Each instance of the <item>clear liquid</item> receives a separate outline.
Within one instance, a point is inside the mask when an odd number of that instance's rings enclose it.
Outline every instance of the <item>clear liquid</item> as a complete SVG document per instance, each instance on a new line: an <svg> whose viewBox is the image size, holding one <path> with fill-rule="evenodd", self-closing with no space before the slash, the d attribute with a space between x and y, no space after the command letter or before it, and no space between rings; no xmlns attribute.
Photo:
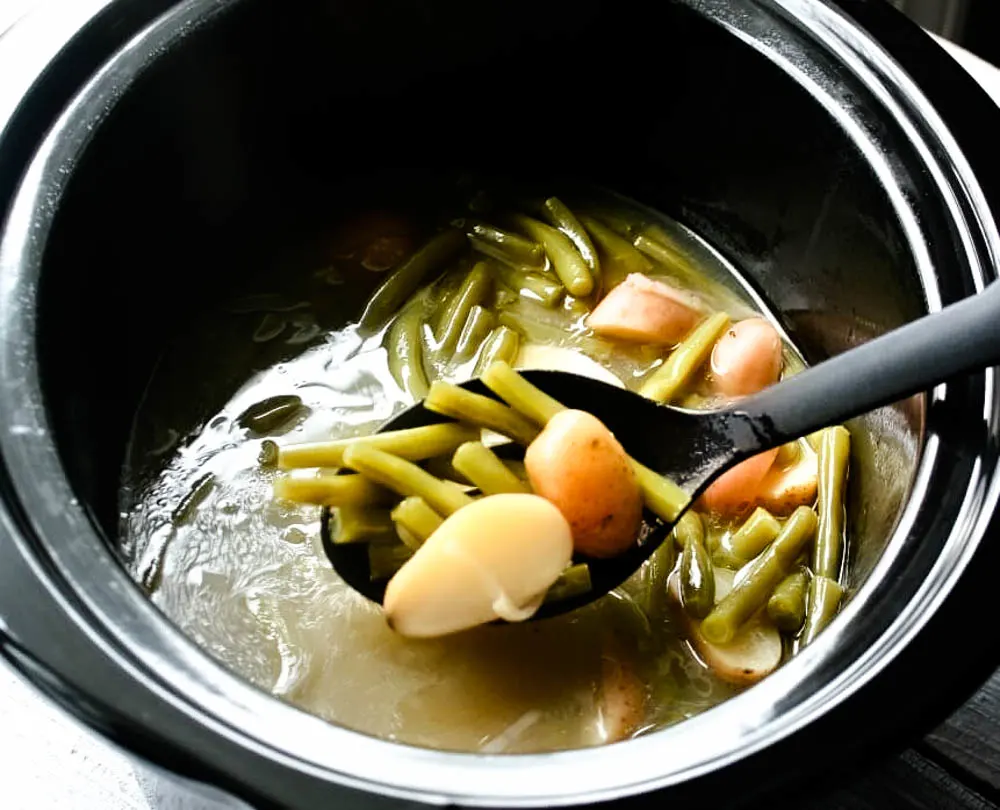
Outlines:
<svg viewBox="0 0 1000 810"><path fill-rule="evenodd" d="M679 722L731 696L735 689L716 679L682 639L669 609L648 618L639 605L645 601L642 570L624 589L566 617L518 626L492 626L433 641L402 639L387 628L378 608L354 592L334 573L318 544L320 508L275 501L271 496L272 471L257 465L260 437L251 437L235 420L249 405L279 394L298 394L309 414L286 428L284 440L306 441L366 434L411 402L390 376L381 334L363 341L352 327L326 332L313 314L316 276L311 274L287 274L285 296L218 308L187 328L183 341L164 359L137 416L122 488L123 545L132 575L147 586L155 603L188 635L223 664L277 697L334 722L376 736L434 748L510 753L585 747ZM549 322L542 339L589 355L633 389L657 358L645 350L611 351L588 333L573 302L555 311L510 300L510 307ZM191 358L219 355L218 388L243 372L245 381L191 430L191 410L176 404L190 386ZM757 309L714 254L690 235L684 235L691 257L727 284L704 295L714 307L742 316ZM214 478L182 521L176 510L208 472ZM463 379L470 373L469 366L433 368L443 378ZM334 286L353 270L335 270ZM241 353L226 353L220 346L240 346Z"/></svg>

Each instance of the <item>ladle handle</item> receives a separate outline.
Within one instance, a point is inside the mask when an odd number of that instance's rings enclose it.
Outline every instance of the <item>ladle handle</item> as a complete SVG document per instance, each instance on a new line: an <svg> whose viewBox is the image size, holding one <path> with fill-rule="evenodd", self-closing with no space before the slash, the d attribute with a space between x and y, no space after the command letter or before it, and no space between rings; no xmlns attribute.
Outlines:
<svg viewBox="0 0 1000 810"><path fill-rule="evenodd" d="M926 390L959 374L1000 364L1000 282L994 282L983 291L821 363L777 385L740 402L738 410L746 412L762 432L762 444L774 446Z"/></svg>

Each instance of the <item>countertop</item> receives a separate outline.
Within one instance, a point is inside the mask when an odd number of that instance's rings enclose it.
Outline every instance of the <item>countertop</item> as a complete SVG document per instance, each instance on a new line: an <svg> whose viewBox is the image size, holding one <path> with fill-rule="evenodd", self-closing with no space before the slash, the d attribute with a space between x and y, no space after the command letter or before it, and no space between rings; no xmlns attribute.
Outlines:
<svg viewBox="0 0 1000 810"><path fill-rule="evenodd" d="M213 810L217 805L200 802L192 804L164 795L154 777L136 773L129 759L43 701L27 686L0 666L0 805L6 810ZM1000 671L973 698L938 729L904 753L843 780L842 788L809 804L808 810L1000 810ZM1000 104L1000 70L944 40L939 41ZM0 33L36 4L39 0L0 0Z"/></svg>

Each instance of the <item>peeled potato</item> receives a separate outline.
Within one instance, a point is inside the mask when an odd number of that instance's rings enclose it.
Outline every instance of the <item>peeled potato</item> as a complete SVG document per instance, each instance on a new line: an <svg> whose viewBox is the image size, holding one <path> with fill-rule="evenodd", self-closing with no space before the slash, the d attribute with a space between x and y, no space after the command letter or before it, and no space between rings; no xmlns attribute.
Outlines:
<svg viewBox="0 0 1000 810"><path fill-rule="evenodd" d="M571 526L574 548L581 553L596 557L611 557L624 551L635 542L641 521L642 500L635 474L624 449L602 422L587 412L567 409L553 417L542 432L529 446L525 455L525 465L533 490L557 506Z"/></svg>
<svg viewBox="0 0 1000 810"><path fill-rule="evenodd" d="M759 488L772 466L778 454L778 449L773 449L754 456L733 467L713 482L705 491L699 499L700 508L715 514L726 516L737 516L747 511L756 503L759 493Z"/></svg>
<svg viewBox="0 0 1000 810"><path fill-rule="evenodd" d="M413 637L438 637L499 619L511 621L527 620L539 608L545 593L571 561L573 544L569 523L557 507L540 496L528 494L499 494L482 498L450 515L392 578L387 587L383 604L389 625L401 635Z"/></svg>
<svg viewBox="0 0 1000 810"><path fill-rule="evenodd" d="M777 382L782 369L782 346L780 336L772 324L762 318L750 318L734 324L719 338L712 352L711 368L716 389L724 395L732 397L743 396L755 393Z"/></svg>
<svg viewBox="0 0 1000 810"><path fill-rule="evenodd" d="M800 449L800 458L790 465L782 467L776 464L767 472L758 489L757 502L774 514L781 516L790 515L798 506L814 504L817 496L818 480L818 456L807 441L800 441L798 445Z"/></svg>
<svg viewBox="0 0 1000 810"><path fill-rule="evenodd" d="M700 622L684 614L688 629L689 640L702 660L721 679L732 684L745 686L755 683L772 672L780 665L783 651L781 637L776 627L762 615L752 619L741 629L730 643L722 645L710 643L700 632ZM734 572L720 568L715 568L716 602L721 601L733 588ZM671 577L669 585L671 593L679 603L679 582L676 574Z"/></svg>
<svg viewBox="0 0 1000 810"><path fill-rule="evenodd" d="M673 287L640 274L633 273L609 292L588 317L585 324L600 335L631 341L667 345L679 342L698 322L702 315L690 296Z"/></svg>

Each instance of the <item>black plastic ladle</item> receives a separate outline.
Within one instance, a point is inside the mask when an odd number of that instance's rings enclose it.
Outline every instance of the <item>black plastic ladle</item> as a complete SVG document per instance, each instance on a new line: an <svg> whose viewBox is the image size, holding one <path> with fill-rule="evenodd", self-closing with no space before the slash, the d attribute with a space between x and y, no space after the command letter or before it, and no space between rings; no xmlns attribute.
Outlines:
<svg viewBox="0 0 1000 810"><path fill-rule="evenodd" d="M746 458L929 388L959 374L1000 364L1000 282L995 282L982 292L843 353L723 410L694 411L661 405L626 390L599 381L560 371L523 371L528 380L566 406L588 411L603 421L633 457L679 484L694 500L719 475ZM673 526L654 520L654 528L626 553L609 559L580 558L590 565L592 589L581 596L543 604L534 619L557 615L587 604L622 584L649 558ZM348 584L372 600L381 603L386 583L371 581L365 545L331 543L329 510L325 510L322 525L323 546L334 568ZM397 430L448 420L417 404L386 423L381 430ZM477 379L462 386L480 393L489 393Z"/></svg>

